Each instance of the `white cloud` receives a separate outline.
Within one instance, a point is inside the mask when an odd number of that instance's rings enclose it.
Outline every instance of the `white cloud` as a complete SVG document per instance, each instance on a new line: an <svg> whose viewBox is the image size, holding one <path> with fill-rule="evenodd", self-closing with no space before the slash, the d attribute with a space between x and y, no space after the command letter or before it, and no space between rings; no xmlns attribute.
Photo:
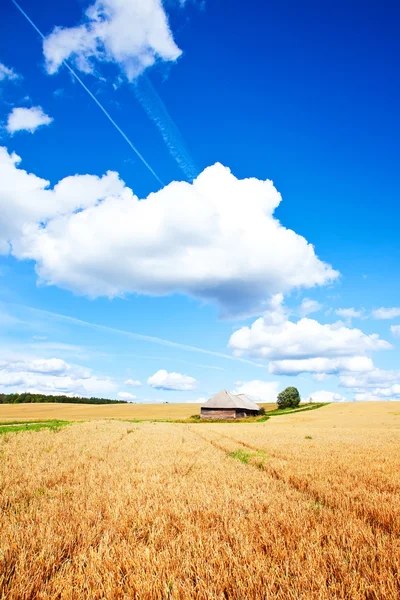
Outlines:
<svg viewBox="0 0 400 600"><path fill-rule="evenodd" d="M354 400L357 401L373 401L382 400L377 398L372 397L371 393L365 393L358 393L354 395Z"/></svg>
<svg viewBox="0 0 400 600"><path fill-rule="evenodd" d="M174 61L181 55L181 51L174 41L161 0L98 0L86 10L83 24L68 28L57 27L44 41L43 48L47 70L51 74L57 72L64 60L71 59L78 70L88 73L94 73L96 61L118 64L127 79L131 81L158 60Z"/></svg>
<svg viewBox="0 0 400 600"><path fill-rule="evenodd" d="M362 392L362 388L381 387L388 387L388 385L396 384L400 383L400 370L385 370L376 368L371 371L361 374L361 373L353 375L347 374L340 375L340 385L347 388L355 388Z"/></svg>
<svg viewBox="0 0 400 600"><path fill-rule="evenodd" d="M124 381L124 384L127 385L134 387L139 387L143 385L141 381L138 380L128 379Z"/></svg>
<svg viewBox="0 0 400 600"><path fill-rule="evenodd" d="M189 391L194 390L197 386L197 382L195 378L180 373L172 372L170 373L165 370L159 370L146 381L152 388L159 389L181 391Z"/></svg>
<svg viewBox="0 0 400 600"><path fill-rule="evenodd" d="M323 373L314 373L312 377L314 380L320 382L325 380L329 378L330 375L326 373L322 372Z"/></svg>
<svg viewBox="0 0 400 600"><path fill-rule="evenodd" d="M110 378L93 376L91 371L76 365L70 364L60 359L52 358L53 359L13 360L0 360L0 388L9 393L11 388L17 388L21 391L27 391L50 394L54 393L85 396L99 396L106 397L115 392L116 385Z"/></svg>
<svg viewBox="0 0 400 600"><path fill-rule="evenodd" d="M345 357L332 358L324 357L320 357L301 359L288 359L269 362L269 371L274 374L281 375L297 375L301 373L314 373L322 375L335 374L342 372L368 372L374 369L373 361L369 357L363 356L349 356Z"/></svg>
<svg viewBox="0 0 400 600"><path fill-rule="evenodd" d="M109 172L102 177L86 175L77 175L64 178L50 190L49 182L23 170L17 167L21 159L14 153L10 155L4 147L0 147L0 254L9 252L9 243L17 243L23 234L23 228L29 224L44 222L53 217L75 211L97 203L109 195L118 194L123 190L123 184L116 173ZM57 260L55 255L52 260Z"/></svg>
<svg viewBox="0 0 400 600"><path fill-rule="evenodd" d="M43 112L42 108L37 106L29 108L21 107L15 107L9 115L6 127L7 131L12 134L18 131L28 131L32 133L38 128L52 123L53 119Z"/></svg>
<svg viewBox="0 0 400 600"><path fill-rule="evenodd" d="M4 252L11 240L15 257L34 260L41 281L95 297L102 295L112 297L134 292L153 295L184 293L220 305L223 315L256 314L265 308L267 299L278 292L285 293L296 288L327 284L339 274L316 256L313 246L298 234L283 227L272 215L282 198L271 182L254 179L238 180L220 163L208 168L192 183L174 182L141 201L120 181L116 173L109 173L101 178L85 175L65 178L52 189L47 189L48 182L17 168L18 157L9 154L3 149L0 153L0 208L5 207L0 232Z"/></svg>
<svg viewBox="0 0 400 600"><path fill-rule="evenodd" d="M23 371L46 374L61 374L72 370L72 367L62 359L54 358L49 359L36 359L29 361L9 363L0 362L0 368L6 366L9 370L16 371ZM80 369L80 375L84 372Z"/></svg>
<svg viewBox="0 0 400 600"><path fill-rule="evenodd" d="M0 64L0 81L11 80L16 80L20 78L20 76L11 68L9 68L5 65L1 63Z"/></svg>
<svg viewBox="0 0 400 600"><path fill-rule="evenodd" d="M276 403L278 392L278 382L273 382L258 380L250 380L252 381L242 382L239 381L235 383L236 387L233 393L236 394L244 394L250 398L257 402L272 403Z"/></svg>
<svg viewBox="0 0 400 600"><path fill-rule="evenodd" d="M346 327L341 322L324 325L315 320L307 318L301 319L295 323L287 320L282 312L280 322L275 316L279 314L276 310L271 320L269 313L254 321L250 327L243 327L232 334L229 342L229 346L235 354L240 356L246 353L252 356L272 360L295 359L305 359L323 357L329 357L358 356L374 350L388 349L392 347L387 341L380 339L378 334L367 335L360 330Z"/></svg>
<svg viewBox="0 0 400 600"><path fill-rule="evenodd" d="M269 323L275 325L279 325L287 320L289 314L286 308L283 304L284 300L284 295L281 293L277 293L271 296L266 304L263 312L264 320Z"/></svg>
<svg viewBox="0 0 400 600"><path fill-rule="evenodd" d="M204 404L207 400L207 398L203 397L199 397L201 398L187 400L186 403Z"/></svg>
<svg viewBox="0 0 400 600"><path fill-rule="evenodd" d="M360 401L400 400L400 370L385 370L376 368L372 371L364 374L344 375L340 376L340 385L347 388L355 390L355 400Z"/></svg>
<svg viewBox="0 0 400 600"><path fill-rule="evenodd" d="M363 316L363 311L361 310L357 310L352 307L350 308L340 308L335 311L336 314L341 317L345 319L351 320L353 318L359 318Z"/></svg>
<svg viewBox="0 0 400 600"><path fill-rule="evenodd" d="M377 372L371 359L368 355L371 351L390 349L391 345L376 334L367 335L359 329L348 327L341 322L324 325L313 319L303 318L295 322L289 321L287 313L283 306L283 297L277 294L272 300L267 311L249 327L243 327L232 334L228 345L238 357L245 354L269 360L268 371L275 375L293 376L302 373L311 373L317 381L323 381L329 374L340 375L341 384L347 387L361 388L370 375Z"/></svg>
<svg viewBox="0 0 400 600"><path fill-rule="evenodd" d="M303 299L299 309L300 314L303 316L320 311L322 308L322 304L321 304L317 301L306 298L304 299Z"/></svg>
<svg viewBox="0 0 400 600"><path fill-rule="evenodd" d="M396 399L400 398L400 382L399 384L395 384L391 386L382 388L375 388L372 393L373 396L377 396L378 397Z"/></svg>
<svg viewBox="0 0 400 600"><path fill-rule="evenodd" d="M40 352L56 352L65 354L72 355L76 358L77 357L87 359L89 356L87 349L85 347L59 342L42 341L43 337L42 335L42 340L36 341L29 344L29 347ZM44 338L45 341L48 338Z"/></svg>
<svg viewBox="0 0 400 600"><path fill-rule="evenodd" d="M371 316L376 319L382 320L386 320L395 318L400 316L400 307L396 307L388 308L382 307L380 308L372 311Z"/></svg>
<svg viewBox="0 0 400 600"><path fill-rule="evenodd" d="M394 326L393 324L390 328L390 330L393 336L396 337L400 337L400 326L398 325Z"/></svg>
<svg viewBox="0 0 400 600"><path fill-rule="evenodd" d="M309 402L311 397L313 402L313 403L326 402L348 402L347 398L340 394L324 390L320 390L315 392L314 392L308 397L307 401Z"/></svg>
<svg viewBox="0 0 400 600"><path fill-rule="evenodd" d="M137 399L137 396L134 395L128 392L120 392L119 391L118 396L121 400L125 400L132 401Z"/></svg>
<svg viewBox="0 0 400 600"><path fill-rule="evenodd" d="M387 387L381 387L355 394L355 399L359 401L373 401L396 400L400 400L400 384L395 384Z"/></svg>

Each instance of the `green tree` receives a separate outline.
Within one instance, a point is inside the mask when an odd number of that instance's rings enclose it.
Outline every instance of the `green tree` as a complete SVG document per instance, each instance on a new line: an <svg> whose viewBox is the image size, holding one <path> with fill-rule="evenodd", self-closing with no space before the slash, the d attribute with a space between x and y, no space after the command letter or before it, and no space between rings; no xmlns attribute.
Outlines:
<svg viewBox="0 0 400 600"><path fill-rule="evenodd" d="M299 406L300 402L300 395L298 389L294 387L288 387L278 394L277 402L278 408L282 409L291 408L295 408Z"/></svg>

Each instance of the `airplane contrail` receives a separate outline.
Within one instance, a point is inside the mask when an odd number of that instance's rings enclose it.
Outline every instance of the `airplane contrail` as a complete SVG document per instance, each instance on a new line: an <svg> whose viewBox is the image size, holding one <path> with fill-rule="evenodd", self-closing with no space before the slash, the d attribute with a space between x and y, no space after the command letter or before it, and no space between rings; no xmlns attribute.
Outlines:
<svg viewBox="0 0 400 600"><path fill-rule="evenodd" d="M107 326L86 321L73 317L45 310L18 304L11 304L13 306L21 308L35 314L41 315L47 318L51 318L84 327L106 332L111 334L120 335L134 339L191 352L195 352L214 356L220 358L245 363L260 368L265 368L265 364L261 364L254 361L231 355L194 346L184 344L165 339ZM6 302L2 304L10 304Z"/></svg>
<svg viewBox="0 0 400 600"><path fill-rule="evenodd" d="M108 112L95 96L84 83L77 74L67 62L63 59L62 63L88 94L124 139L142 162L162 186L165 185L160 178L127 136L114 120ZM44 41L45 36L22 8L15 0L10 0Z"/></svg>
<svg viewBox="0 0 400 600"><path fill-rule="evenodd" d="M189 180L192 181L199 175L200 171L193 161L185 145L185 143L177 126L171 117L164 103L148 77L144 73L134 84L134 92L137 99L148 116L155 124L159 131L171 155Z"/></svg>

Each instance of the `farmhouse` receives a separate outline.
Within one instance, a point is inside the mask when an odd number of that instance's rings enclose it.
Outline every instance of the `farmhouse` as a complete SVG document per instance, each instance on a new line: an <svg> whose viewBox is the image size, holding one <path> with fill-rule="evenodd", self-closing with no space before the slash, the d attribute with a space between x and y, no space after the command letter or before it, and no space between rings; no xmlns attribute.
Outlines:
<svg viewBox="0 0 400 600"><path fill-rule="evenodd" d="M230 419L243 418L249 416L255 416L259 414L259 406L243 394L235 395L225 390L223 390L208 400L205 404L201 406L201 418L218 419Z"/></svg>

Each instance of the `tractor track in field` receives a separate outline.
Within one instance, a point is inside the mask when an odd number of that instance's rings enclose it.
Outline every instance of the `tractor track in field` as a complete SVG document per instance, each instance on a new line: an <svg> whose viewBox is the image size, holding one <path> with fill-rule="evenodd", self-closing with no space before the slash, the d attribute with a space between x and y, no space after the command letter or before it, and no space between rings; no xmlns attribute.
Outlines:
<svg viewBox="0 0 400 600"><path fill-rule="evenodd" d="M271 465L248 462L247 466L258 469L275 480L286 485L290 488L296 491L317 505L333 512L344 509L339 503L332 502L332 499L312 488L312 485L306 480L294 475L286 476ZM396 514L393 518L393 523L387 523L383 522L377 518L368 511L360 509L353 505L349 504L346 508L354 517L363 523L369 525L373 532L377 530L398 540L400 534L398 522L396 524ZM218 436L217 440L209 438L203 435L198 431L194 431L200 438L209 443L228 457L232 452L220 443L225 439L237 444L242 447L258 453L266 451L248 443L218 432L212 431L213 435ZM268 457L286 461L288 460L278 454L266 452Z"/></svg>

